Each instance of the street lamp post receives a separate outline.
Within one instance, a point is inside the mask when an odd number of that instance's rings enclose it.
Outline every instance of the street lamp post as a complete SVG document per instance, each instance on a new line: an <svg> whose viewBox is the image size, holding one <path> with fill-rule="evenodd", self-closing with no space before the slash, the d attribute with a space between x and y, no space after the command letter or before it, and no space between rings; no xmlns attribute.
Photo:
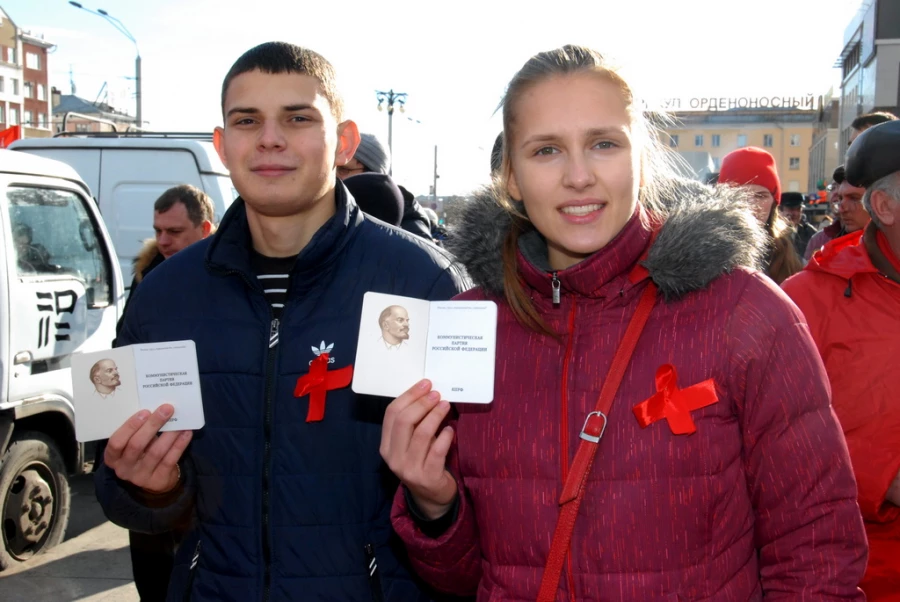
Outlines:
<svg viewBox="0 0 900 602"><path fill-rule="evenodd" d="M137 54L135 62L135 80L136 102L136 112L135 119L139 128L143 127L142 112L142 92L141 69L141 58L139 48L136 40L130 32L121 21L111 15L106 11L102 9L92 10L85 7L77 2L70 0L68 3L75 7L95 15L102 17L134 44Z"/></svg>
<svg viewBox="0 0 900 602"><path fill-rule="evenodd" d="M395 104L399 105L400 112L404 112L404 108L407 96L407 93L399 92L394 92L392 89L386 92L376 90L376 95L378 102L378 111L383 110L383 106L386 102L387 107L389 131L388 132L388 144L392 160L389 175L392 175L393 158L392 137L392 123Z"/></svg>

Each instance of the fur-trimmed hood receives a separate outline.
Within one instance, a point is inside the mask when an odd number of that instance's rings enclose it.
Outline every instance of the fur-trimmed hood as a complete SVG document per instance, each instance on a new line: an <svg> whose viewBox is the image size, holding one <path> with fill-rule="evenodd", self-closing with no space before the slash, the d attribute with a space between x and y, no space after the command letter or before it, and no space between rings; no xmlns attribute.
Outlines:
<svg viewBox="0 0 900 602"><path fill-rule="evenodd" d="M157 242L155 238L151 238L144 241L143 245L134 260L133 269L135 281L139 283L143 279L145 270L152 265L160 253L157 246Z"/></svg>
<svg viewBox="0 0 900 602"><path fill-rule="evenodd" d="M703 289L717 277L739 267L758 269L767 247L767 238L762 228L749 210L750 201L745 190L726 186L710 187L694 181L680 179L671 183L672 194L663 202L668 214L643 264L665 298L675 298L691 291ZM486 188L479 191L465 209L446 242L446 246L466 268L473 281L490 295L503 295L503 268L501 256L502 245L512 223L509 213L499 205L494 189Z"/></svg>

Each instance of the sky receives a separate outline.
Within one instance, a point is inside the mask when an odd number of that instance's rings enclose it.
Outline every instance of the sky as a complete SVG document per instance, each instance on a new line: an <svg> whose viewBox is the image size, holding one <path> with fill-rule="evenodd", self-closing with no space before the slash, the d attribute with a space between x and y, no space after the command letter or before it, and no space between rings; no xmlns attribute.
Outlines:
<svg viewBox="0 0 900 602"><path fill-rule="evenodd" d="M208 131L221 123L220 82L231 65L245 50L265 41L282 40L315 49L335 65L347 106L346 116L387 142L388 114L377 111L376 89L408 93L405 113L394 113L394 178L418 194L428 194L434 167L434 146L438 146L438 194L465 194L487 180L491 145L502 126L497 108L509 79L534 53L568 43L586 44L613 58L642 96L649 98L799 96L838 93L839 75L833 66L842 49L844 29L866 0L606 0L571 0L553 3L524 0L394 0L387 2L351 0L154 0L82 0L86 8L103 9L123 23L138 42L142 61L143 117L149 130ZM102 18L71 6L66 0L0 0L0 5L18 26L44 36L57 46L48 60L52 85L70 94L72 80L79 96L94 101L106 82L110 105L134 114L134 44Z"/></svg>

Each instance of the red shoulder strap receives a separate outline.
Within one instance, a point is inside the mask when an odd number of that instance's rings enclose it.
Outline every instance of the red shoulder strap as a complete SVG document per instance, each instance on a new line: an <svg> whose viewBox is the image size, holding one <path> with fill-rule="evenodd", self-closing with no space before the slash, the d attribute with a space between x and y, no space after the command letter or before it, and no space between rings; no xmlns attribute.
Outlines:
<svg viewBox="0 0 900 602"><path fill-rule="evenodd" d="M610 409L632 357L638 341L645 327L656 301L657 287L651 280L643 293L635 313L630 322L615 355L594 411L588 415L580 435L581 439L559 501L561 509L541 583L537 602L554 602L574 529L580 505L584 495L586 478L590 471L597 452L599 442L605 430Z"/></svg>

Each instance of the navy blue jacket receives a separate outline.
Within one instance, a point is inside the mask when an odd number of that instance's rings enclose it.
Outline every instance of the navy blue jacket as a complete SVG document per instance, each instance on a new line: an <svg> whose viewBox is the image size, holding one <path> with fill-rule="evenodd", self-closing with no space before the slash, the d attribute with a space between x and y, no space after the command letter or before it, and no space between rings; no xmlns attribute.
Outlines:
<svg viewBox="0 0 900 602"><path fill-rule="evenodd" d="M214 601L416 601L430 598L407 566L404 548L392 531L389 516L397 482L379 455L380 430L387 399L355 395L349 388L327 392L324 421L306 423L309 397L294 398L296 379L307 373L316 347L333 345L331 370L354 364L363 293L373 291L434 300L449 299L469 286L465 274L443 250L361 213L341 183L337 184L337 214L319 230L298 258L280 325L280 343L270 351L271 310L250 266L251 243L244 202L238 199L227 212L217 233L173 256L147 276L134 295L119 341L120 345L190 339L196 342L206 425L196 434L182 461L184 492L164 505L150 503L103 465L96 474L97 496L107 516L118 525L138 532L164 532L189 519L193 525L179 548L169 590L169 600Z"/></svg>

